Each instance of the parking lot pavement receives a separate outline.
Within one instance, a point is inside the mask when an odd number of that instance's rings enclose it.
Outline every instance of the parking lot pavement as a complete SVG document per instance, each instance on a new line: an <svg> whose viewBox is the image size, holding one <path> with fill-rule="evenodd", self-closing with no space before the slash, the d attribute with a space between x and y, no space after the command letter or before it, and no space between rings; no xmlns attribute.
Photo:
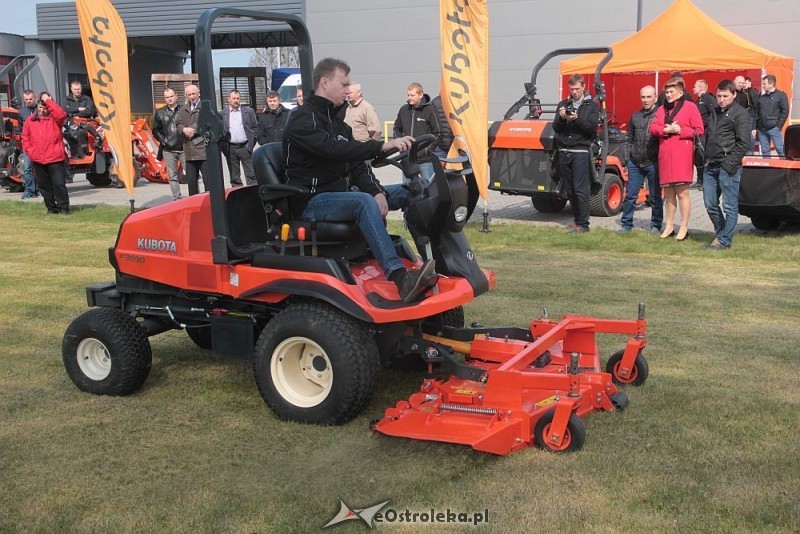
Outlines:
<svg viewBox="0 0 800 534"><path fill-rule="evenodd" d="M504 195L490 190L488 197L489 224L513 222L537 225L541 224L566 227L571 224L572 218L569 206L559 214L538 213L533 207L529 197ZM105 188L97 188L88 183L83 174L76 174L73 183L68 185L71 204L75 206L82 205L109 205L128 206L130 197L125 189ZM134 195L136 208L146 208L170 202L172 198L168 184L152 183L140 178L137 184ZM704 206L701 191L691 190L692 208L690 223L690 231L712 232L712 228ZM401 183L400 171L392 166L375 169L375 174L384 185ZM619 229L620 215L613 217L591 217L592 228L603 228L615 231ZM649 208L644 207L637 209L633 222L637 228L647 229L649 225ZM752 226L748 217L740 216L737 232L744 233L761 233ZM484 200L480 200L470 221L480 224L483 216ZM0 200L20 200L21 193L12 193L2 190L0 194ZM400 219L402 214L395 212L390 214L390 219ZM182 184L181 188L184 196L188 196L188 187ZM226 185L229 185L227 168L224 173Z"/></svg>

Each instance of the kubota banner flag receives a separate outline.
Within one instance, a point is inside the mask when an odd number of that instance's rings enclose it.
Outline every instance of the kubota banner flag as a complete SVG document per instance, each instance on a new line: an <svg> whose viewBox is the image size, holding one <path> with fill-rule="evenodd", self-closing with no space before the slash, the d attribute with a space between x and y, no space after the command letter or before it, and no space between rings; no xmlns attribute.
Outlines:
<svg viewBox="0 0 800 534"><path fill-rule="evenodd" d="M489 25L486 0L440 0L440 12L442 79L440 91L444 109L455 138L460 137L466 144L482 198L486 199L488 183L488 53ZM459 145L455 141L451 153Z"/></svg>
<svg viewBox="0 0 800 534"><path fill-rule="evenodd" d="M115 161L116 171L132 197L134 192L131 135L130 90L129 82L127 37L125 28L116 10L109 0L75 0L85 61L92 91L92 95L97 111L97 118L102 126L104 134L112 150Z"/></svg>

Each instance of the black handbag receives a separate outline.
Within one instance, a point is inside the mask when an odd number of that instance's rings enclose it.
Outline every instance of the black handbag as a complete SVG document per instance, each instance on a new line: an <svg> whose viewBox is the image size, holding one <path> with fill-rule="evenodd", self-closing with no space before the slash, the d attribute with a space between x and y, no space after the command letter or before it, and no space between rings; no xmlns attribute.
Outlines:
<svg viewBox="0 0 800 534"><path fill-rule="evenodd" d="M694 165L701 168L704 167L705 159L705 147L704 140L695 130L694 135L694 146L693 155Z"/></svg>

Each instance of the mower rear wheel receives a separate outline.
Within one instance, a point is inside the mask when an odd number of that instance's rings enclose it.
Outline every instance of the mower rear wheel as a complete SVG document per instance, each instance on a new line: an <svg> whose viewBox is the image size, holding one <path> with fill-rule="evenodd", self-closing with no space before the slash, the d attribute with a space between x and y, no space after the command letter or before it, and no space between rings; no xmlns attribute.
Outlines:
<svg viewBox="0 0 800 534"><path fill-rule="evenodd" d="M585 425L583 421L577 414L571 413L566 430L562 439L561 444L557 446L552 443L552 439L549 437L552 421L555 414L555 410L550 410L541 416L538 420L534 428L534 442L536 446L548 452L571 452L581 449L585 441Z"/></svg>
<svg viewBox="0 0 800 534"><path fill-rule="evenodd" d="M532 204L536 210L542 213L560 213L566 205L567 201L568 200L556 197L532 197Z"/></svg>
<svg viewBox="0 0 800 534"><path fill-rule="evenodd" d="M65 333L62 344L62 357L68 376L80 390L94 394L118 396L127 395L139 390L149 374L152 361L151 347L144 329L130 316L115 308L96 308L85 313L74 320Z"/></svg>
<svg viewBox="0 0 800 534"><path fill-rule="evenodd" d="M376 387L380 359L375 341L366 324L326 304L318 302L301 302L289 306L270 321L264 329L256 345L253 365L255 380L263 399L276 415L282 419L321 425L343 424L359 415L369 401Z"/></svg>
<svg viewBox="0 0 800 534"><path fill-rule="evenodd" d="M640 386L646 381L649 374L649 368L646 360L642 353L637 354L630 376L622 376L618 373L624 352L624 348L612 354L606 365L606 372L612 375L612 381L616 384L627 384L635 386Z"/></svg>
<svg viewBox="0 0 800 534"><path fill-rule="evenodd" d="M779 226L781 222L779 219L775 219L755 216L756 217L751 217L751 222L756 229L763 230L774 230Z"/></svg>
<svg viewBox="0 0 800 534"><path fill-rule="evenodd" d="M591 187L590 204L590 216L609 217L617 215L621 211L624 197L624 190L622 181L619 176L612 173L605 173L601 184L593 183Z"/></svg>

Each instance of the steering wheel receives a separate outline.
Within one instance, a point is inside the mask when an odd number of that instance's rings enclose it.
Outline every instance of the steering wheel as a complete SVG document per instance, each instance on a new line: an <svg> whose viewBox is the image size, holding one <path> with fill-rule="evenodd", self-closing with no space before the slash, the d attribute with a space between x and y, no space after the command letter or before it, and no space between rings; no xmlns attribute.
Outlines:
<svg viewBox="0 0 800 534"><path fill-rule="evenodd" d="M372 167L378 168L388 165L392 165L400 167L400 162L412 157L411 162L416 164L417 153L427 148L432 145L436 138L433 134L425 134L420 136L416 137L409 150L401 152L396 148L383 152L372 161Z"/></svg>

